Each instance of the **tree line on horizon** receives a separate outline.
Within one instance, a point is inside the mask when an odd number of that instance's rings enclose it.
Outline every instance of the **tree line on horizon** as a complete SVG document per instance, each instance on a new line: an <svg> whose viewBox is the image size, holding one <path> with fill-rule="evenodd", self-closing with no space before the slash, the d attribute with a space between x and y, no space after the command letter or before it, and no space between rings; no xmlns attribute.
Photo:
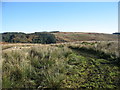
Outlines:
<svg viewBox="0 0 120 90"><path fill-rule="evenodd" d="M4 32L6 33L2 33L2 42L15 43L36 43L47 44L56 43L56 39L54 35L48 32L37 32L28 34L20 32Z"/></svg>

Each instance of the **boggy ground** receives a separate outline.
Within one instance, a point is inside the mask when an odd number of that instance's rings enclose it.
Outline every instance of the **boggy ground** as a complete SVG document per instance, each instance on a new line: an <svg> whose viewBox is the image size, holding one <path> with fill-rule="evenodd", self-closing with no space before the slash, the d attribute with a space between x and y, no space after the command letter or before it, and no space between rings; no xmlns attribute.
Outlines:
<svg viewBox="0 0 120 90"><path fill-rule="evenodd" d="M119 52L118 43L116 42L98 42L94 41L96 42L74 42L70 43L54 44L47 45L39 44L11 44L3 45L2 57L3 63L2 62L3 76L2 74L3 82L3 88L59 88L104 88L119 89L120 79L120 63Z"/></svg>

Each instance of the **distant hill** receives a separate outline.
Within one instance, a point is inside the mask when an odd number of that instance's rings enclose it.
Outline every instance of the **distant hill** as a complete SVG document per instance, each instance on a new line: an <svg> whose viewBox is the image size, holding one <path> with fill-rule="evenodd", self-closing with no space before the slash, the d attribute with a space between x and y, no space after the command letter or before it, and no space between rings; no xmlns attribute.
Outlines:
<svg viewBox="0 0 120 90"><path fill-rule="evenodd" d="M28 34L20 32L10 32L2 33L2 40L3 42L14 43L38 43L47 44L54 43L58 42L56 43L67 42L82 41L117 41L118 39L118 35L114 34L110 34L98 33L92 33L76 32L64 32L54 31L52 32L37 32Z"/></svg>
<svg viewBox="0 0 120 90"><path fill-rule="evenodd" d="M115 34L120 35L120 33L118 32L114 33L112 34Z"/></svg>
<svg viewBox="0 0 120 90"><path fill-rule="evenodd" d="M40 43L45 44L56 43L56 40L54 35L50 33L46 32L37 32L28 34L19 32L5 32L7 33L2 33L2 42L15 43Z"/></svg>
<svg viewBox="0 0 120 90"><path fill-rule="evenodd" d="M57 43L58 42L66 42L81 41L114 41L118 40L118 36L116 35L111 34L97 33L91 33L77 32L59 32L55 33L51 33L55 35Z"/></svg>

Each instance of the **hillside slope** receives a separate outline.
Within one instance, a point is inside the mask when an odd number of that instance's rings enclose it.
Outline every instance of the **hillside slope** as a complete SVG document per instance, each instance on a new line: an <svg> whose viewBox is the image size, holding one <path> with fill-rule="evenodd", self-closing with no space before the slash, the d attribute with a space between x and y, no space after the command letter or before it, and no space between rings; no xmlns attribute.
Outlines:
<svg viewBox="0 0 120 90"><path fill-rule="evenodd" d="M88 33L74 32L59 32L55 33L51 33L55 35L57 42L66 42L81 41L114 41L118 40L118 35L109 34L97 33Z"/></svg>
<svg viewBox="0 0 120 90"><path fill-rule="evenodd" d="M54 43L58 42L56 43L67 42L82 41L117 41L118 39L118 35L114 34L110 34L98 33L92 33L76 32L37 32L28 34L24 33L16 32L5 32L7 33L2 33L2 38L3 42L16 43L38 43L47 44Z"/></svg>

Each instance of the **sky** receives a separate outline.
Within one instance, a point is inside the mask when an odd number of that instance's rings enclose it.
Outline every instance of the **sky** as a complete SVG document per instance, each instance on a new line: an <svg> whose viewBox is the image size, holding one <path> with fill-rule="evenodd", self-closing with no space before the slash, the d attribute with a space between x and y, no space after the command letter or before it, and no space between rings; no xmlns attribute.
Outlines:
<svg viewBox="0 0 120 90"><path fill-rule="evenodd" d="M34 32L51 31L73 32L90 32L107 33L111 33L118 32L118 3L116 2L3 2L2 5L2 31L0 31L1 32L21 32L30 33Z"/></svg>

